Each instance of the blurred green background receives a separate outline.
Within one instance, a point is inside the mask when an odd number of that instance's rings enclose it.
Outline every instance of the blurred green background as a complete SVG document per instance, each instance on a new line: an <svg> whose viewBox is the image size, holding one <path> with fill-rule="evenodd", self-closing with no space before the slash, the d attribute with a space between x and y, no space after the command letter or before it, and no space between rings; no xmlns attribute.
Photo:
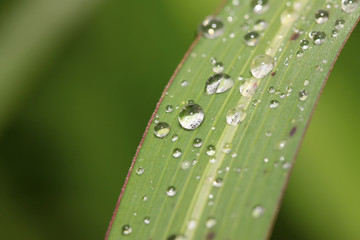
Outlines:
<svg viewBox="0 0 360 240"><path fill-rule="evenodd" d="M221 0L191 0L175 1L157 0L145 1L93 0L35 1L8 0L0 2L0 235L2 239L103 239L125 177L146 125L167 82L186 51L194 39L198 23L217 8ZM360 32L358 27L352 35L333 70L315 113L297 160L274 231L272 239L360 239L360 166L359 149L360 121L358 92L360 88L359 74Z"/></svg>

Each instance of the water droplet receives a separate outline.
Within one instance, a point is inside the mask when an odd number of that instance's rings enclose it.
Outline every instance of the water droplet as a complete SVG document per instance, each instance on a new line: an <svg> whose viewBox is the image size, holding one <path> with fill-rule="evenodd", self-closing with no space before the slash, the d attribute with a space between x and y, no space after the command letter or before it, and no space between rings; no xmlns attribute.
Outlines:
<svg viewBox="0 0 360 240"><path fill-rule="evenodd" d="M216 219L212 217L209 217L206 222L206 224L205 224L207 228L211 228L215 226L216 224Z"/></svg>
<svg viewBox="0 0 360 240"><path fill-rule="evenodd" d="M305 40L301 40L300 43L300 47L304 50L308 49L310 44L310 42L308 40L304 39Z"/></svg>
<svg viewBox="0 0 360 240"><path fill-rule="evenodd" d="M173 135L171 140L174 142L178 140L178 136L179 135L175 134Z"/></svg>
<svg viewBox="0 0 360 240"><path fill-rule="evenodd" d="M357 9L359 5L359 1L357 0L342 0L342 10L347 13L351 13L355 11Z"/></svg>
<svg viewBox="0 0 360 240"><path fill-rule="evenodd" d="M183 80L181 83L182 88L183 87L185 87L189 86L189 82L187 80Z"/></svg>
<svg viewBox="0 0 360 240"><path fill-rule="evenodd" d="M124 225L122 228L122 235L128 235L132 233L132 229L130 225Z"/></svg>
<svg viewBox="0 0 360 240"><path fill-rule="evenodd" d="M191 165L192 164L188 161L185 161L181 163L181 168L184 170L189 169Z"/></svg>
<svg viewBox="0 0 360 240"><path fill-rule="evenodd" d="M186 237L182 235L178 235L174 234L170 236L166 239L169 240L187 240L187 237Z"/></svg>
<svg viewBox="0 0 360 240"><path fill-rule="evenodd" d="M218 74L216 74L211 76L207 81L206 83L205 90L206 94L211 95L217 93L217 94L222 93L230 89L234 86L234 82L232 78L228 74L222 73Z"/></svg>
<svg viewBox="0 0 360 240"><path fill-rule="evenodd" d="M285 140L283 140L278 143L278 148L279 150L283 149L286 145L287 141Z"/></svg>
<svg viewBox="0 0 360 240"><path fill-rule="evenodd" d="M322 24L324 23L328 20L329 16L329 12L325 10L318 10L315 14L315 20L318 24Z"/></svg>
<svg viewBox="0 0 360 240"><path fill-rule="evenodd" d="M299 16L299 14L293 10L292 9L288 9L284 11L283 11L281 15L280 14L280 18L281 24L288 24L294 22Z"/></svg>
<svg viewBox="0 0 360 240"><path fill-rule="evenodd" d="M144 202L148 201L148 195L147 197L146 195L142 197L142 201Z"/></svg>
<svg viewBox="0 0 360 240"><path fill-rule="evenodd" d="M267 55L259 55L254 58L251 63L251 71L252 75L256 78L263 78L265 77L273 70L274 66L274 60L271 56Z"/></svg>
<svg viewBox="0 0 360 240"><path fill-rule="evenodd" d="M209 156L214 156L216 152L215 150L215 146L213 145L208 145L206 149L206 154Z"/></svg>
<svg viewBox="0 0 360 240"><path fill-rule="evenodd" d="M230 143L225 143L222 150L223 150L224 153L229 154L231 152L232 144Z"/></svg>
<svg viewBox="0 0 360 240"><path fill-rule="evenodd" d="M216 58L212 57L210 59L211 64L213 65L217 62Z"/></svg>
<svg viewBox="0 0 360 240"><path fill-rule="evenodd" d="M310 82L308 81L310 80L305 80L304 82L304 86L308 86Z"/></svg>
<svg viewBox="0 0 360 240"><path fill-rule="evenodd" d="M154 128L154 133L158 138L162 138L166 137L169 133L170 131L170 127L168 123L164 122L160 122L156 124Z"/></svg>
<svg viewBox="0 0 360 240"><path fill-rule="evenodd" d="M338 31L334 29L333 31L332 29L331 36L334 38L338 36Z"/></svg>
<svg viewBox="0 0 360 240"><path fill-rule="evenodd" d="M171 105L167 105L165 109L166 112L169 113L173 111L174 109L175 108Z"/></svg>
<svg viewBox="0 0 360 240"><path fill-rule="evenodd" d="M203 143L201 138L195 138L193 141L193 147L198 148L202 146L202 142Z"/></svg>
<svg viewBox="0 0 360 240"><path fill-rule="evenodd" d="M270 87L268 91L270 94L276 93L275 92L275 88L274 87Z"/></svg>
<svg viewBox="0 0 360 240"><path fill-rule="evenodd" d="M254 31L252 31L245 34L244 39L245 44L248 46L256 46L258 44L259 40L259 36L258 32Z"/></svg>
<svg viewBox="0 0 360 240"><path fill-rule="evenodd" d="M304 55L304 51L302 50L300 50L296 52L296 56L299 58L303 56Z"/></svg>
<svg viewBox="0 0 360 240"><path fill-rule="evenodd" d="M270 102L270 108L272 108L273 109L278 107L279 106L279 102L277 100L273 100L271 101Z"/></svg>
<svg viewBox="0 0 360 240"><path fill-rule="evenodd" d="M268 27L268 23L265 20L261 19L256 21L254 26L254 30L259 31L263 31Z"/></svg>
<svg viewBox="0 0 360 240"><path fill-rule="evenodd" d="M303 90L299 92L299 100L301 101L305 101L308 97L308 93L304 90Z"/></svg>
<svg viewBox="0 0 360 240"><path fill-rule="evenodd" d="M144 173L144 169L142 167L138 167L136 170L136 174L138 175L142 175Z"/></svg>
<svg viewBox="0 0 360 240"><path fill-rule="evenodd" d="M257 80L255 79L250 79L246 81L241 85L240 84L239 90L241 95L245 97L250 97L254 95L258 86Z"/></svg>
<svg viewBox="0 0 360 240"><path fill-rule="evenodd" d="M342 29L344 27L345 21L344 19L340 18L336 20L335 23L335 28L338 30Z"/></svg>
<svg viewBox="0 0 360 240"><path fill-rule="evenodd" d="M243 108L239 107L232 107L227 113L226 118L226 122L231 125L235 126L239 124L245 119L246 115L246 113Z"/></svg>
<svg viewBox="0 0 360 240"><path fill-rule="evenodd" d="M200 126L204 119L204 112L200 105L194 104L189 104L185 106L184 106L180 112L179 115L178 120L181 126L186 129L190 130L194 130Z"/></svg>
<svg viewBox="0 0 360 240"><path fill-rule="evenodd" d="M253 208L252 215L253 218L258 218L264 214L265 210L262 206L258 205L259 206L256 206Z"/></svg>
<svg viewBox="0 0 360 240"><path fill-rule="evenodd" d="M320 45L324 43L325 43L326 39L326 34L323 32L319 31L319 32L314 33L313 38L314 42L316 45Z"/></svg>
<svg viewBox="0 0 360 240"><path fill-rule="evenodd" d="M224 66L222 62L217 62L214 64L213 71L213 72L218 73L218 74L223 72L224 70Z"/></svg>
<svg viewBox="0 0 360 240"><path fill-rule="evenodd" d="M148 216L147 215L144 219L144 223L146 224L150 224L150 217Z"/></svg>
<svg viewBox="0 0 360 240"><path fill-rule="evenodd" d="M291 167L291 163L290 163L286 162L288 163L283 163L282 168L285 169L289 169Z"/></svg>
<svg viewBox="0 0 360 240"><path fill-rule="evenodd" d="M173 151L172 155L174 158L178 158L182 156L182 150L178 148L175 148Z"/></svg>
<svg viewBox="0 0 360 240"><path fill-rule="evenodd" d="M251 8L252 8L254 13L257 14L262 14L266 12L269 8L269 4L268 0L252 0L251 3Z"/></svg>
<svg viewBox="0 0 360 240"><path fill-rule="evenodd" d="M272 136L272 133L269 131L268 131L264 134L268 137Z"/></svg>
<svg viewBox="0 0 360 240"><path fill-rule="evenodd" d="M222 185L223 180L220 178L218 178L213 181L213 186L216 187L221 187Z"/></svg>
<svg viewBox="0 0 360 240"><path fill-rule="evenodd" d="M167 196L172 197L176 195L176 188L172 186L171 186L167 189L166 194Z"/></svg>
<svg viewBox="0 0 360 240"><path fill-rule="evenodd" d="M202 34L205 38L212 39L216 38L220 36L224 33L224 25L222 21L217 18L210 16L208 18L207 16L200 26L200 30Z"/></svg>
<svg viewBox="0 0 360 240"><path fill-rule="evenodd" d="M196 224L196 220L192 219L188 222L188 224L187 228L190 230L191 230L195 229L197 222Z"/></svg>
<svg viewBox="0 0 360 240"><path fill-rule="evenodd" d="M266 163L270 161L269 160L268 158L264 158L264 162Z"/></svg>

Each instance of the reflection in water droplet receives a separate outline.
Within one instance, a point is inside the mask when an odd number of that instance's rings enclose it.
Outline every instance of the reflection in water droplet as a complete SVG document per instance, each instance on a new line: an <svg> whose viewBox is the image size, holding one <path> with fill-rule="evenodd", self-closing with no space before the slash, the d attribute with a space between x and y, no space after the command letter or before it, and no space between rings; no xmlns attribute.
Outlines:
<svg viewBox="0 0 360 240"><path fill-rule="evenodd" d="M184 106L182 110L180 111L178 119L179 122L182 127L189 130L193 130L199 127L200 126L204 119L204 114L203 110L200 105L194 104L189 104L185 106Z"/></svg>
<svg viewBox="0 0 360 240"><path fill-rule="evenodd" d="M206 149L206 154L209 156L214 156L216 152L215 150L215 146L213 145L208 145Z"/></svg>
<svg viewBox="0 0 360 240"><path fill-rule="evenodd" d="M323 32L319 31L319 32L314 33L313 38L314 42L316 45L320 45L324 43L325 43L326 39L326 34Z"/></svg>
<svg viewBox="0 0 360 240"><path fill-rule="evenodd" d="M308 93L304 90L303 90L299 92L299 100L301 101L305 101L308 97Z"/></svg>
<svg viewBox="0 0 360 240"><path fill-rule="evenodd" d="M359 1L357 0L342 0L342 10L347 13L351 13L355 11L357 9L359 5Z"/></svg>
<svg viewBox="0 0 360 240"><path fill-rule="evenodd" d="M168 123L164 122L160 122L156 124L154 128L154 134L159 138L163 138L167 136L170 131L170 127Z"/></svg>
<svg viewBox="0 0 360 240"><path fill-rule="evenodd" d="M172 186L171 186L167 189L166 194L167 196L172 197L176 195L176 188Z"/></svg>
<svg viewBox="0 0 360 240"><path fill-rule="evenodd" d="M144 169L142 167L138 167L136 170L136 174L138 175L142 175L144 173Z"/></svg>
<svg viewBox="0 0 360 240"><path fill-rule="evenodd" d="M262 14L268 10L269 8L269 4L268 0L252 0L251 3L251 8L252 8L254 13L257 14Z"/></svg>
<svg viewBox="0 0 360 240"><path fill-rule="evenodd" d="M256 206L253 208L252 215L253 218L258 218L264 214L265 210L262 206L258 205L259 206Z"/></svg>
<svg viewBox="0 0 360 240"><path fill-rule="evenodd" d="M202 146L202 139L200 138L195 138L193 141L193 147L198 148Z"/></svg>
<svg viewBox="0 0 360 240"><path fill-rule="evenodd" d="M279 102L277 100L273 100L271 101L270 102L270 108L272 108L273 109L278 107L279 106Z"/></svg>
<svg viewBox="0 0 360 240"><path fill-rule="evenodd" d="M215 226L216 224L216 219L212 217L209 217L206 222L206 226L207 228L211 228Z"/></svg>
<svg viewBox="0 0 360 240"><path fill-rule="evenodd" d="M251 71L252 75L256 78L263 78L265 77L273 70L274 66L274 60L271 56L267 55L259 55L254 58L251 63Z"/></svg>
<svg viewBox="0 0 360 240"><path fill-rule="evenodd" d="M129 226L131 225L125 225L122 227L122 231L121 231L123 235L127 235L131 234L132 230L133 229Z"/></svg>
<svg viewBox="0 0 360 240"><path fill-rule="evenodd" d="M232 107L228 112L226 116L226 122L231 125L235 126L239 124L245 119L246 115L246 113L243 108L239 107Z"/></svg>
<svg viewBox="0 0 360 240"><path fill-rule="evenodd" d="M318 10L315 14L315 20L318 24L322 24L326 22L328 20L329 16L329 15L328 11L324 10Z"/></svg>
<svg viewBox="0 0 360 240"><path fill-rule="evenodd" d="M182 153L182 150L178 148L175 148L173 151L172 155L174 158L178 158L181 157Z"/></svg>
<svg viewBox="0 0 360 240"><path fill-rule="evenodd" d="M222 21L214 17L210 16L204 20L200 26L200 31L205 38L212 39L216 38L220 36L224 33L224 25Z"/></svg>
<svg viewBox="0 0 360 240"><path fill-rule="evenodd" d="M252 31L245 34L244 39L245 44L248 46L256 46L258 44L259 40L259 36L258 32L254 31Z"/></svg>
<svg viewBox="0 0 360 240"><path fill-rule="evenodd" d="M211 95L217 93L217 94L222 93L230 89L234 86L234 82L232 78L228 74L222 73L218 74L216 74L211 76L207 81L206 83L205 90L206 94Z"/></svg>

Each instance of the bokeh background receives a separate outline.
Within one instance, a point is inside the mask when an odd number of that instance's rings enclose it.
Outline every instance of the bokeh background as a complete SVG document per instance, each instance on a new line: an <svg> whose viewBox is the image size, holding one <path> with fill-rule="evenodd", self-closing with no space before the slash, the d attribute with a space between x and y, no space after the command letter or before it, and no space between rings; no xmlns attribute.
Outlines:
<svg viewBox="0 0 360 240"><path fill-rule="evenodd" d="M6 0L0 1L0 239L90 239L103 239L129 166L147 123L164 88L175 68L194 39L198 22L215 10L221 0L192 0L174 1L162 0L140 1L108 0L65 0L61 1L39 0L34 1ZM359 143L360 127L359 100L360 79L359 75L360 31L358 27L350 38L333 70L315 113L297 160L274 231L272 239L360 239L360 173Z"/></svg>

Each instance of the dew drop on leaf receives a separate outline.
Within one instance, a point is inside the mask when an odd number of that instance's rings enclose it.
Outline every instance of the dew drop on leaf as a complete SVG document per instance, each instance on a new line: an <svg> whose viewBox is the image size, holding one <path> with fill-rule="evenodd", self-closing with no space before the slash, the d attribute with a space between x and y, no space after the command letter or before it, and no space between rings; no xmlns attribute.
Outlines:
<svg viewBox="0 0 360 240"><path fill-rule="evenodd" d="M227 113L226 118L226 122L230 125L231 125L235 126L239 124L245 119L246 115L246 113L243 108L239 107L232 107Z"/></svg>
<svg viewBox="0 0 360 240"><path fill-rule="evenodd" d="M165 108L165 111L168 113L172 112L174 109L175 108L171 105L167 105Z"/></svg>
<svg viewBox="0 0 360 240"><path fill-rule="evenodd" d="M325 23L328 20L329 16L329 12L325 10L318 10L315 14L315 19L316 23L321 24Z"/></svg>
<svg viewBox="0 0 360 240"><path fill-rule="evenodd" d="M262 206L258 205L254 207L252 213L252 217L254 218L258 218L262 216L264 214L265 210Z"/></svg>
<svg viewBox="0 0 360 240"><path fill-rule="evenodd" d="M313 36L314 44L319 45L323 44L324 42L325 44L326 38L326 33L319 31L320 32L315 32Z"/></svg>
<svg viewBox="0 0 360 240"><path fill-rule="evenodd" d="M182 150L179 148L175 148L173 151L172 155L174 158L178 158L182 156Z"/></svg>
<svg viewBox="0 0 360 240"><path fill-rule="evenodd" d="M303 90L299 92L299 100L301 101L305 101L308 97L308 93L304 90Z"/></svg>
<svg viewBox="0 0 360 240"><path fill-rule="evenodd" d="M166 194L167 196L172 197L176 195L176 188L172 186L171 186L167 189Z"/></svg>
<svg viewBox="0 0 360 240"><path fill-rule="evenodd" d="M271 56L267 55L260 55L258 56L257 56L252 60L250 69L252 74L255 78L263 78L265 77L273 70L274 66L274 60Z"/></svg>
<svg viewBox="0 0 360 240"><path fill-rule="evenodd" d="M216 219L213 217L209 217L206 222L206 224L205 224L207 228L213 228L216 224Z"/></svg>
<svg viewBox="0 0 360 240"><path fill-rule="evenodd" d="M121 231L122 235L128 235L132 233L132 229L130 225L125 225L123 226Z"/></svg>
<svg viewBox="0 0 360 240"><path fill-rule="evenodd" d="M279 102L277 100L274 100L270 101L270 108L273 109L278 107L279 106Z"/></svg>
<svg viewBox="0 0 360 240"><path fill-rule="evenodd" d="M220 73L218 74L212 75L207 81L205 87L205 91L207 95L217 94L222 93L230 89L234 86L234 82L230 75L224 73Z"/></svg>
<svg viewBox="0 0 360 240"><path fill-rule="evenodd" d="M222 62L216 62L213 67L213 72L218 73L218 74L223 72L224 70L224 66Z"/></svg>
<svg viewBox="0 0 360 240"><path fill-rule="evenodd" d="M251 8L252 8L254 13L257 14L262 14L266 12L269 8L269 1L267 0L252 0L251 3Z"/></svg>
<svg viewBox="0 0 360 240"><path fill-rule="evenodd" d="M246 33L244 36L244 41L247 46L252 46L252 47L257 45L259 41L259 33L255 31L253 31Z"/></svg>
<svg viewBox="0 0 360 240"><path fill-rule="evenodd" d="M149 224L150 224L151 219L149 218L151 217L147 216L144 218L144 223L148 225Z"/></svg>
<svg viewBox="0 0 360 240"><path fill-rule="evenodd" d="M208 145L206 148L206 154L209 156L214 156L216 152L215 147L214 145Z"/></svg>
<svg viewBox="0 0 360 240"><path fill-rule="evenodd" d="M268 27L268 23L265 20L261 19L256 21L254 26L254 30L259 31L263 31Z"/></svg>
<svg viewBox="0 0 360 240"><path fill-rule="evenodd" d="M202 142L203 143L201 138L195 138L193 141L193 147L198 148L202 146Z"/></svg>
<svg viewBox="0 0 360 240"><path fill-rule="evenodd" d="M308 40L304 39L305 40L301 40L300 43L300 47L304 50L308 49L310 44L310 42Z"/></svg>
<svg viewBox="0 0 360 240"><path fill-rule="evenodd" d="M144 173L144 169L142 167L138 167L136 170L136 174L138 175L142 175Z"/></svg>
<svg viewBox="0 0 360 240"><path fill-rule="evenodd" d="M340 18L336 20L335 23L335 28L338 30L342 29L344 27L345 21L344 19Z"/></svg>
<svg viewBox="0 0 360 240"><path fill-rule="evenodd" d="M359 1L357 0L342 0L342 10L346 13L351 13L355 11L358 7L359 5Z"/></svg>
<svg viewBox="0 0 360 240"><path fill-rule="evenodd" d="M209 16L205 18L205 20L201 23L200 27L200 31L201 33L205 38L212 39L216 38L220 36L224 33L224 26L223 22L219 19L211 16Z"/></svg>
<svg viewBox="0 0 360 240"><path fill-rule="evenodd" d="M221 187L223 182L224 181L220 178L216 178L218 179L213 180L213 186L216 187Z"/></svg>
<svg viewBox="0 0 360 240"><path fill-rule="evenodd" d="M158 138L162 138L166 137L169 133L170 131L170 127L168 123L164 122L160 122L156 124L154 128L154 133Z"/></svg>
<svg viewBox="0 0 360 240"><path fill-rule="evenodd" d="M189 130L193 130L199 127L203 121L204 119L204 112L200 105L194 104L189 104L185 106L184 106L180 112L179 115L178 120L181 126L186 129Z"/></svg>

